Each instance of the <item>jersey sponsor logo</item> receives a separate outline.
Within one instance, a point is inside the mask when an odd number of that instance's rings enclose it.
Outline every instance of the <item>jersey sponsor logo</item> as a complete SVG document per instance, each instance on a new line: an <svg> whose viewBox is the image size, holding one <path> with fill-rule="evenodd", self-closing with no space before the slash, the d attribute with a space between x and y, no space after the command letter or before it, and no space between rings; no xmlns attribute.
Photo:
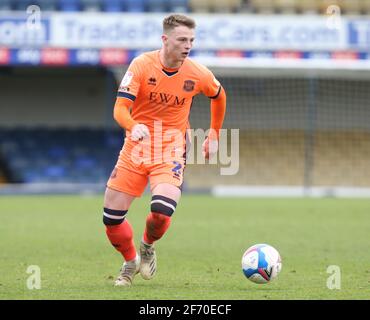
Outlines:
<svg viewBox="0 0 370 320"><path fill-rule="evenodd" d="M184 83L183 90L187 92L190 92L194 90L195 82L191 80L185 80Z"/></svg>
<svg viewBox="0 0 370 320"><path fill-rule="evenodd" d="M150 85L154 85L155 87L156 83L156 78L152 77L151 76L148 80L148 84Z"/></svg>
<svg viewBox="0 0 370 320"><path fill-rule="evenodd" d="M130 84L132 79L134 75L131 71L127 71L123 78L121 82L120 87L126 87Z"/></svg>
<svg viewBox="0 0 370 320"><path fill-rule="evenodd" d="M157 103L159 103L167 105L184 105L186 98L179 97L171 94L160 92L159 93L157 92L152 91L149 95L149 99L150 101L154 101Z"/></svg>

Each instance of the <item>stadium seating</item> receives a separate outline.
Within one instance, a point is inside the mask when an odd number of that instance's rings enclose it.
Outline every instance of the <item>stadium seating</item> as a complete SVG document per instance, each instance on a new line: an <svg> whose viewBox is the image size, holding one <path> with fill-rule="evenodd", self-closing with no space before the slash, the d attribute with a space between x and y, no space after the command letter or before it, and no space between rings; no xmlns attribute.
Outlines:
<svg viewBox="0 0 370 320"><path fill-rule="evenodd" d="M35 4L35 2L31 0L18 0L13 3L15 4L13 4L16 10L20 10L25 11L29 5L30 6L31 4Z"/></svg>
<svg viewBox="0 0 370 320"><path fill-rule="evenodd" d="M224 0L220 1L212 1L210 7L212 12L229 13L234 12L238 12L241 6L242 2L241 0Z"/></svg>
<svg viewBox="0 0 370 320"><path fill-rule="evenodd" d="M80 11L82 8L81 4L79 0L59 0L59 7L61 11L69 12L73 12Z"/></svg>
<svg viewBox="0 0 370 320"><path fill-rule="evenodd" d="M0 0L0 11L5 10L3 11L7 10L11 10L13 9L12 4L12 0Z"/></svg>
<svg viewBox="0 0 370 320"><path fill-rule="evenodd" d="M317 7L319 12L325 13L328 7L331 6L335 5L341 7L344 1L342 0L317 0L313 1L316 6ZM310 1L304 1L308 3Z"/></svg>
<svg viewBox="0 0 370 320"><path fill-rule="evenodd" d="M361 6L361 11L362 9L361 13L370 15L370 0L364 0L360 2Z"/></svg>
<svg viewBox="0 0 370 320"><path fill-rule="evenodd" d="M240 131L240 145L244 147L240 149L239 171L237 175L229 176L220 176L220 170L223 166L215 165L209 166L205 169L203 165L188 164L185 171L187 187L200 189L219 184L224 185L262 185L277 186L281 185L292 186L305 185L307 165L305 158L306 139L304 131L296 130L279 131L269 130ZM365 187L370 187L370 172L362 169L370 167L370 135L367 131L354 133L348 132L328 132L322 131L315 134L315 151L312 160L314 164L310 183L315 186L347 186L351 185Z"/></svg>
<svg viewBox="0 0 370 320"><path fill-rule="evenodd" d="M102 3L101 0L80 0L81 2L82 9L85 11L101 11L102 8L101 7Z"/></svg>
<svg viewBox="0 0 370 320"><path fill-rule="evenodd" d="M295 13L297 10L297 5L299 1L300 0L275 0L274 3L276 12L283 14L288 14Z"/></svg>
<svg viewBox="0 0 370 320"><path fill-rule="evenodd" d="M189 4L191 11L196 12L209 12L210 10L211 4L211 0L189 0Z"/></svg>
<svg viewBox="0 0 370 320"><path fill-rule="evenodd" d="M328 6L336 5L340 8L341 14L349 15L370 14L370 0L220 0L216 1L210 0L49 0L0 0L0 10L20 10L24 11L27 6L31 4L39 5L42 10L50 11L57 10L68 12L81 11L125 12L178 12L211 13L246 13L269 14L326 14Z"/></svg>
<svg viewBox="0 0 370 320"><path fill-rule="evenodd" d="M323 6L322 3L323 2L316 0L315 1L309 0L300 0L302 1L297 1L296 6L298 12L301 13L316 14L322 12L320 11L326 12L327 5L326 7L325 3ZM334 1L331 1L331 3L334 3Z"/></svg>
<svg viewBox="0 0 370 320"><path fill-rule="evenodd" d="M184 12L189 12L189 1L187 0L170 0L169 2L168 0L169 11L172 12L180 12L186 13Z"/></svg>
<svg viewBox="0 0 370 320"><path fill-rule="evenodd" d="M274 0L250 0L249 3L249 7L251 12L260 13L264 14L265 13L273 13L274 9Z"/></svg>
<svg viewBox="0 0 370 320"><path fill-rule="evenodd" d="M91 129L87 128L75 129L59 128L61 129L36 128L28 129L16 128L11 129L0 129L0 154L3 160L11 171L11 175L14 181L27 182L35 182L102 183L107 180L117 158L119 151L122 146L124 136L122 130L114 131L106 131L102 129Z"/></svg>
<svg viewBox="0 0 370 320"><path fill-rule="evenodd" d="M124 0L102 0L102 10L106 12L119 12L124 11Z"/></svg>
<svg viewBox="0 0 370 320"><path fill-rule="evenodd" d="M126 0L125 3L125 7L126 5L125 11L130 12L145 12L146 1L144 0Z"/></svg>
<svg viewBox="0 0 370 320"><path fill-rule="evenodd" d="M147 11L152 12L166 12L168 11L167 2L169 1L165 0L146 0L146 7Z"/></svg>
<svg viewBox="0 0 370 320"><path fill-rule="evenodd" d="M42 11L54 11L58 10L58 1L56 0L36 0L38 1L33 1L33 3L39 6Z"/></svg>
<svg viewBox="0 0 370 320"><path fill-rule="evenodd" d="M350 14L361 14L362 7L361 6L362 3L366 3L366 1L356 0L342 0L340 4L341 12L341 13Z"/></svg>
<svg viewBox="0 0 370 320"><path fill-rule="evenodd" d="M249 11L264 14L262 13L296 14L326 14L329 6L335 5L339 7L342 14L369 14L370 10L370 0L248 0L248 7Z"/></svg>

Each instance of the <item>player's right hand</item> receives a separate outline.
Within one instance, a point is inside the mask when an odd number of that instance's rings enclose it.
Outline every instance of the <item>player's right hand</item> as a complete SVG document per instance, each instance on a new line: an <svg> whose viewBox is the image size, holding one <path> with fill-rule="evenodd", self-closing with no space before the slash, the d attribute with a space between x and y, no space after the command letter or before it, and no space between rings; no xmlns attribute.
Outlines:
<svg viewBox="0 0 370 320"><path fill-rule="evenodd" d="M135 125L134 125L131 131L131 140L134 141L138 141L143 139L144 138L149 136L150 134L149 130L147 126L143 124L137 124Z"/></svg>

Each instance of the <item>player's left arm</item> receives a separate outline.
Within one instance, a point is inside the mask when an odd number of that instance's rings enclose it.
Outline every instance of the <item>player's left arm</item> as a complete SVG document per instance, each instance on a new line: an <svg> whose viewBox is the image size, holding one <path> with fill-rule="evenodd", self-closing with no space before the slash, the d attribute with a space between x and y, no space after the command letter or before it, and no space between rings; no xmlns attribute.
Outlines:
<svg viewBox="0 0 370 320"><path fill-rule="evenodd" d="M220 134L220 130L222 127L225 115L226 109L226 93L223 87L221 85L219 91L219 92L216 98L211 98L211 104L210 108L211 112L210 127L210 132L209 136L210 138L218 140Z"/></svg>
<svg viewBox="0 0 370 320"><path fill-rule="evenodd" d="M209 133L207 137L202 146L203 155L207 159L211 158L218 150L218 142L221 128L222 128L226 110L226 93L223 87L213 75L211 72L206 78L208 78L208 84L203 91L204 94L208 96L211 100L210 111L211 111L210 128ZM209 76L213 77L210 83ZM216 94L211 94L216 92Z"/></svg>
<svg viewBox="0 0 370 320"><path fill-rule="evenodd" d="M149 131L146 125L137 122L131 115L130 110L138 94L141 83L141 80L143 72L143 56L134 59L131 63L123 78L118 91L116 102L114 108L114 118L121 127L129 131L129 135L132 141L136 141L140 140L150 135Z"/></svg>

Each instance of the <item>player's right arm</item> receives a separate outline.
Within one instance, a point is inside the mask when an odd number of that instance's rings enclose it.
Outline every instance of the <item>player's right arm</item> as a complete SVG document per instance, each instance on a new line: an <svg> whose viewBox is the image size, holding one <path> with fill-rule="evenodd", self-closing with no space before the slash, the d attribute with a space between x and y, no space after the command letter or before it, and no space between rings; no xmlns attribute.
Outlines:
<svg viewBox="0 0 370 320"><path fill-rule="evenodd" d="M131 131L131 140L136 141L140 140L144 138L149 135L149 131L146 125L139 123L132 118L130 113L130 109L132 102L128 99L117 97L116 102L114 108L114 118L119 125L126 130Z"/></svg>
<svg viewBox="0 0 370 320"><path fill-rule="evenodd" d="M143 124L141 124L134 120L131 115L130 110L135 100L139 90L140 86L142 73L141 64L139 59L134 59L130 65L121 82L118 92L116 102L114 108L114 118L119 125L126 130L128 130L130 133L131 140L135 141L140 140L149 135L149 131L147 127Z"/></svg>

